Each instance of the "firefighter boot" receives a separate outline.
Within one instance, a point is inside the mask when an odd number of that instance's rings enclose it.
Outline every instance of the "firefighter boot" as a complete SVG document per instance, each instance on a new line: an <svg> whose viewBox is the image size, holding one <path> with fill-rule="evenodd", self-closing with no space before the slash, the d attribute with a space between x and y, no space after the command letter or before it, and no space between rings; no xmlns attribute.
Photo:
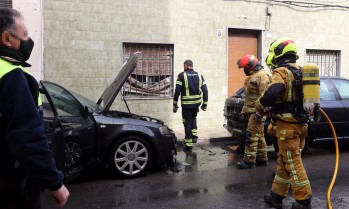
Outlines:
<svg viewBox="0 0 349 209"><path fill-rule="evenodd" d="M251 163L243 161L242 162L238 162L237 164L237 168L239 169L243 169L254 168L255 166L255 164L253 163Z"/></svg>
<svg viewBox="0 0 349 209"><path fill-rule="evenodd" d="M265 160L256 159L256 166L268 166L268 162L269 161Z"/></svg>
<svg viewBox="0 0 349 209"><path fill-rule="evenodd" d="M286 197L282 196L281 196L271 191L270 194L271 195L265 195L264 197L264 201L269 204L273 206L273 207L278 209L282 209L282 200Z"/></svg>
<svg viewBox="0 0 349 209"><path fill-rule="evenodd" d="M184 146L183 151L188 152L192 151L192 146Z"/></svg>
<svg viewBox="0 0 349 209"><path fill-rule="evenodd" d="M198 137L198 136L193 135L193 140L192 138L193 143L197 143Z"/></svg>
<svg viewBox="0 0 349 209"><path fill-rule="evenodd" d="M302 200L303 201L295 200L297 201L292 204L292 209L311 209L311 199L309 198L310 199Z"/></svg>

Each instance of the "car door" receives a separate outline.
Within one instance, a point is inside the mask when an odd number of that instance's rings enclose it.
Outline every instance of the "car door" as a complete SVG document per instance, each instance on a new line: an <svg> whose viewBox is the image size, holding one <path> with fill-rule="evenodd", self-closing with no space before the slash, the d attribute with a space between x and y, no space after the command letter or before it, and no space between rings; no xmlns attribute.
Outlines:
<svg viewBox="0 0 349 209"><path fill-rule="evenodd" d="M62 126L59 121L57 117L55 117L54 110L53 110L49 101L44 93L44 91L40 91L41 95L42 103L43 116L45 131L45 133L48 139L49 145L51 149L57 166L59 170L65 172L65 165L64 138Z"/></svg>
<svg viewBox="0 0 349 209"><path fill-rule="evenodd" d="M323 110L329 118L334 126L338 138L343 138L344 134L347 127L346 122L346 112L341 101L337 91L329 78L321 78L320 93L320 105ZM333 139L332 131L326 119L322 116L321 120L319 122L315 127L316 138L319 140L324 140L328 139L329 140Z"/></svg>
<svg viewBox="0 0 349 209"><path fill-rule="evenodd" d="M349 139L349 132L346 130L349 130L349 80L341 78L337 78L332 80L332 83L339 95L341 104L342 104L344 111L345 114L343 116L345 115L344 120L343 120L345 124L345 128L343 131L343 133L338 133L345 139ZM338 132L340 131L335 130Z"/></svg>
<svg viewBox="0 0 349 209"><path fill-rule="evenodd" d="M81 104L69 91L58 85L50 82L41 81L45 94L45 95L51 106L54 119L52 122L52 127L61 128L62 134L54 132L52 138L55 139L55 144L58 144L57 149L61 149L63 143L64 145L64 151L65 159L64 163L65 167L65 174L67 179L71 179L96 163L97 159L97 147L95 122L93 116L88 114L85 109ZM61 154L61 150L57 151L54 151ZM63 142L56 142L58 140L63 140ZM44 118L49 121L49 117Z"/></svg>

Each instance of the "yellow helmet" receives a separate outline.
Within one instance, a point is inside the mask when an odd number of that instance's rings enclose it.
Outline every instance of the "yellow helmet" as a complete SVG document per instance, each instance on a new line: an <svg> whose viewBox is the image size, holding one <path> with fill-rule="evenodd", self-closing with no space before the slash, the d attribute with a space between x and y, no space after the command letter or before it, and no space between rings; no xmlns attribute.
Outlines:
<svg viewBox="0 0 349 209"><path fill-rule="evenodd" d="M269 50L271 53L275 55L275 59L276 59L283 56L287 54L297 55L297 49L296 45L294 41L288 38L280 38L272 43Z"/></svg>
<svg viewBox="0 0 349 209"><path fill-rule="evenodd" d="M275 55L273 53L269 53L266 58L265 61L268 67L269 66L277 67L276 63L275 62Z"/></svg>

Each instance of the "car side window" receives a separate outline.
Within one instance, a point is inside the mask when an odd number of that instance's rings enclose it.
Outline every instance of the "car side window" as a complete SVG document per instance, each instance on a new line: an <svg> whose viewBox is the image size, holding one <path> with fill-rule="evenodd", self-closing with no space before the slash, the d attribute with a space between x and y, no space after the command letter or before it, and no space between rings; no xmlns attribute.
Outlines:
<svg viewBox="0 0 349 209"><path fill-rule="evenodd" d="M83 113L82 106L78 101L78 100L73 97L69 92L59 86L49 83L44 83L44 85L47 90L55 108L57 110L57 114L60 116L76 116L83 117Z"/></svg>
<svg viewBox="0 0 349 209"><path fill-rule="evenodd" d="M329 80L321 80L320 91L320 99L323 100L336 100L336 98L333 92L332 90L331 92L331 85Z"/></svg>
<svg viewBox="0 0 349 209"><path fill-rule="evenodd" d="M54 116L54 114L52 110L51 105L50 105L48 100L45 94L40 94L41 96L42 101L43 113L43 117L46 118L53 118Z"/></svg>
<svg viewBox="0 0 349 209"><path fill-rule="evenodd" d="M339 93L342 100L349 100L349 81L345 80L336 80L333 82L335 87Z"/></svg>

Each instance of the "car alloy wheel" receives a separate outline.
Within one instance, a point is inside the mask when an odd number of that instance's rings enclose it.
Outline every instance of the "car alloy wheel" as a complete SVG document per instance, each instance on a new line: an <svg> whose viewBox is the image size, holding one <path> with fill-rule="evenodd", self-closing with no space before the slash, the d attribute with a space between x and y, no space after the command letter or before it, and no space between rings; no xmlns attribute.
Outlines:
<svg viewBox="0 0 349 209"><path fill-rule="evenodd" d="M71 142L65 142L65 160L66 158L65 165L67 167L69 167L75 164L79 160L81 155L81 151L80 147L77 143L69 141Z"/></svg>
<svg viewBox="0 0 349 209"><path fill-rule="evenodd" d="M152 153L149 145L146 141L141 138L137 137L126 137L116 143L111 150L109 160L109 165L112 172L122 177L127 178L132 178L137 177L143 174L151 163Z"/></svg>

